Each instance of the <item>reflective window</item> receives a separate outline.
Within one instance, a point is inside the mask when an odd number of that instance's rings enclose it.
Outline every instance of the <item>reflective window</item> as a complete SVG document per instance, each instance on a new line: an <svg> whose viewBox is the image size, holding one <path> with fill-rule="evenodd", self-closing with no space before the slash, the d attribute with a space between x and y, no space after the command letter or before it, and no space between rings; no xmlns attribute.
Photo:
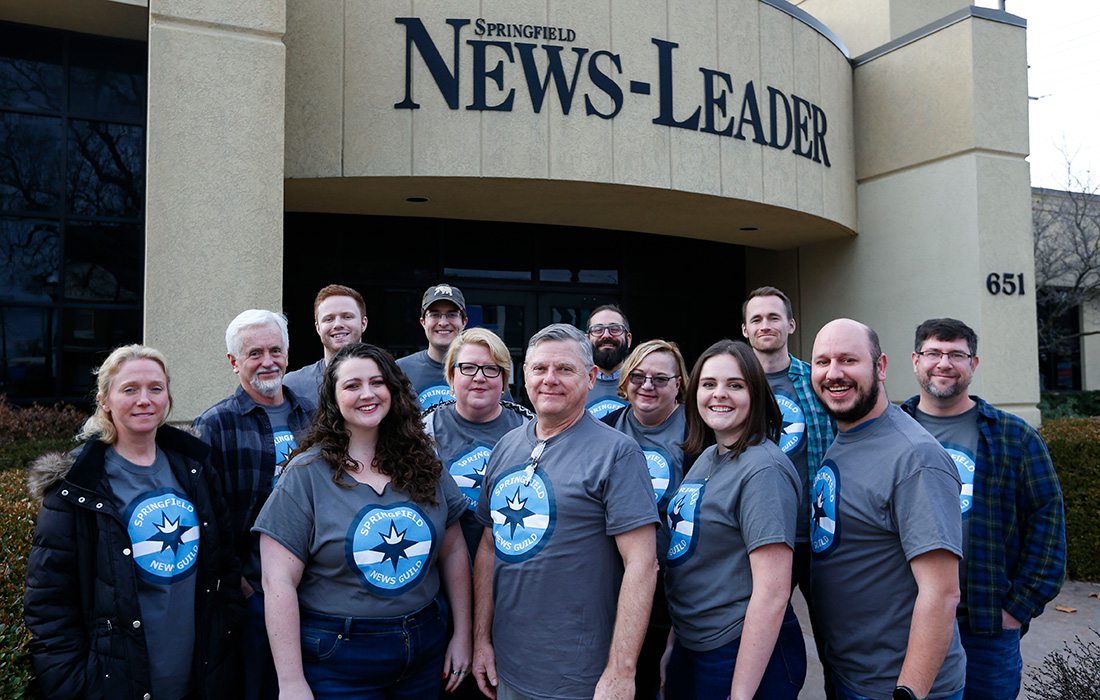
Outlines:
<svg viewBox="0 0 1100 700"><path fill-rule="evenodd" d="M48 211L60 213L62 184L61 174L62 132L63 122L59 118L0 112L0 212Z"/></svg>
<svg viewBox="0 0 1100 700"><path fill-rule="evenodd" d="M0 217L0 302L24 304L29 303L49 303L56 301L59 278L60 244L59 228L57 222Z"/></svg>
<svg viewBox="0 0 1100 700"><path fill-rule="evenodd" d="M143 274L144 159L146 84L146 48L144 44L0 22L0 391L16 402L72 400L85 399L93 381L91 371L115 345L140 341Z"/></svg>

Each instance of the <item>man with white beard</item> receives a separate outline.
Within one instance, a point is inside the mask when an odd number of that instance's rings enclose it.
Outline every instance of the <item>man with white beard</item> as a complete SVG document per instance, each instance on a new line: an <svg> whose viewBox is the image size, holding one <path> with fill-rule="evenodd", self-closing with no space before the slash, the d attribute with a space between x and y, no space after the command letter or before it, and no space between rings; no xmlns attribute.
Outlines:
<svg viewBox="0 0 1100 700"><path fill-rule="evenodd" d="M234 394L213 405L195 420L192 427L212 447L210 461L220 477L242 569L241 587L247 599L247 615L243 641L245 698L276 698L278 693L276 675L267 638L264 616L258 537L251 534L251 526L274 486L277 476L309 426L309 416L292 391L282 386L287 364L288 336L285 316L267 310L251 309L241 313L229 324L225 336L228 360L240 383Z"/></svg>

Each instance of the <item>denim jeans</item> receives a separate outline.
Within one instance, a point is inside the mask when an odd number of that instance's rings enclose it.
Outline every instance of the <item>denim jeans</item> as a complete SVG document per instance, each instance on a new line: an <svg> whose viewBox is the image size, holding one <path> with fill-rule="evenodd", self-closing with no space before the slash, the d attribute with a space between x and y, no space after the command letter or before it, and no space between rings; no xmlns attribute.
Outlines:
<svg viewBox="0 0 1100 700"><path fill-rule="evenodd" d="M880 699L862 695L845 686L839 677L834 674L833 683L837 696L838 700L889 700L888 696ZM936 699L939 700L962 700L963 696L963 691L961 690L956 693ZM1011 700L1015 700L1015 696L1011 696Z"/></svg>
<svg viewBox="0 0 1100 700"><path fill-rule="evenodd" d="M368 700L433 700L439 696L444 659L449 637L449 612L441 597L417 611L404 616L384 618L358 618L329 616L303 611L301 621L301 642L305 677L316 699L354 698Z"/></svg>
<svg viewBox="0 0 1100 700"><path fill-rule="evenodd" d="M244 700L276 700L278 696L278 687L277 676L266 630L264 598L262 592L256 591L246 600L246 615L242 643L242 661L244 681Z"/></svg>
<svg viewBox="0 0 1100 700"><path fill-rule="evenodd" d="M741 637L712 651L700 652L688 650L676 640L667 667L664 697L668 700L722 700L729 696L733 674ZM793 609L788 605L775 647L754 697L763 700L794 700L803 686L806 673L806 654L803 636Z"/></svg>
<svg viewBox="0 0 1100 700"><path fill-rule="evenodd" d="M1020 650L1021 629L1008 629L992 634L975 634L964 630L960 623L960 638L967 656L964 700L994 700L1006 698L1016 699L1020 691L1022 671L1022 660Z"/></svg>

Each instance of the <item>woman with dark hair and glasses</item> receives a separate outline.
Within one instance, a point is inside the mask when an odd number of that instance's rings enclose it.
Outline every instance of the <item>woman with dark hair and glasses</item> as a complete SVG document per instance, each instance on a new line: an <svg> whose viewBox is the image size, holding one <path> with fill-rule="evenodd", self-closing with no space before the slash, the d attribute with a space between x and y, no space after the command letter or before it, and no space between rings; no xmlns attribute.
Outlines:
<svg viewBox="0 0 1100 700"><path fill-rule="evenodd" d="M254 531L259 532L268 630L282 698L367 697L435 698L443 675L450 691L469 673L471 650L470 568L458 521L466 505L453 480L446 477L420 421L420 412L408 381L387 351L361 342L341 349L326 368L311 432L283 474L256 521ZM448 592L445 599L440 592L440 577Z"/></svg>
<svg viewBox="0 0 1100 700"><path fill-rule="evenodd" d="M717 698L782 700L796 698L805 678L806 658L801 629L789 603L792 559L801 482L794 466L776 444L783 420L762 368L748 344L723 339L706 350L696 363L688 385L686 407L688 430L685 451L700 450L709 434L717 443L700 454L666 508L670 535L665 582L673 627L665 677L664 698L708 700Z"/></svg>
<svg viewBox="0 0 1100 700"><path fill-rule="evenodd" d="M659 512L663 512L669 499L679 486L685 467L689 467L695 455L686 455L681 445L686 437L686 421L684 408L682 404L687 370L678 346L673 342L657 339L642 343L633 350L622 365L618 386L619 395L630 404L605 416L600 420L638 441L646 460ZM659 662L665 649L671 625L662 579L659 575L649 624L639 659L636 681L636 697L655 698L660 686ZM657 555L660 566L664 569L669 542L668 527L662 523L657 532Z"/></svg>

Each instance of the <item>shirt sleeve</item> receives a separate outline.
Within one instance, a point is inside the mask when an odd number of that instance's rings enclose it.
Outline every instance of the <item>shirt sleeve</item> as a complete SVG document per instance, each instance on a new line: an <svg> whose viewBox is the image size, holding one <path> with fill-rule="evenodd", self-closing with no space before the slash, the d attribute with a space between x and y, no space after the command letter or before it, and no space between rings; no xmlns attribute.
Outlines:
<svg viewBox="0 0 1100 700"><path fill-rule="evenodd" d="M1019 563L1002 606L1015 618L1024 622L1039 615L1047 603L1059 593L1065 575L1066 547L1063 497L1059 481L1046 446L1041 437L1029 425L1024 428L1017 478L1022 513L1019 522L1022 529Z"/></svg>
<svg viewBox="0 0 1100 700"><path fill-rule="evenodd" d="M943 465L919 467L895 487L890 507L891 515L897 527L901 544L907 560L937 549L944 549L961 558L962 554L962 527L960 501L960 483L953 464L947 463ZM944 461L950 460L944 453Z"/></svg>
<svg viewBox="0 0 1100 700"><path fill-rule="evenodd" d="M793 478L794 469L792 464L789 475L782 465L772 464L758 470L745 481L738 502L738 521L747 552L768 544L783 543L793 549L796 529L797 510L800 505L798 485Z"/></svg>
<svg viewBox="0 0 1100 700"><path fill-rule="evenodd" d="M262 508L251 531L267 535L282 545L304 563L309 563L315 521L311 486L308 472L309 466L302 465L288 468Z"/></svg>
<svg viewBox="0 0 1100 700"><path fill-rule="evenodd" d="M447 513L447 517L446 522L447 526L457 522L466 510L466 502L454 480L445 468L440 475L440 484Z"/></svg>
<svg viewBox="0 0 1100 700"><path fill-rule="evenodd" d="M647 524L659 523L652 483L643 453L637 445L624 445L618 448L617 458L613 459L604 480L603 497L605 516L605 533L610 536L621 534Z"/></svg>

